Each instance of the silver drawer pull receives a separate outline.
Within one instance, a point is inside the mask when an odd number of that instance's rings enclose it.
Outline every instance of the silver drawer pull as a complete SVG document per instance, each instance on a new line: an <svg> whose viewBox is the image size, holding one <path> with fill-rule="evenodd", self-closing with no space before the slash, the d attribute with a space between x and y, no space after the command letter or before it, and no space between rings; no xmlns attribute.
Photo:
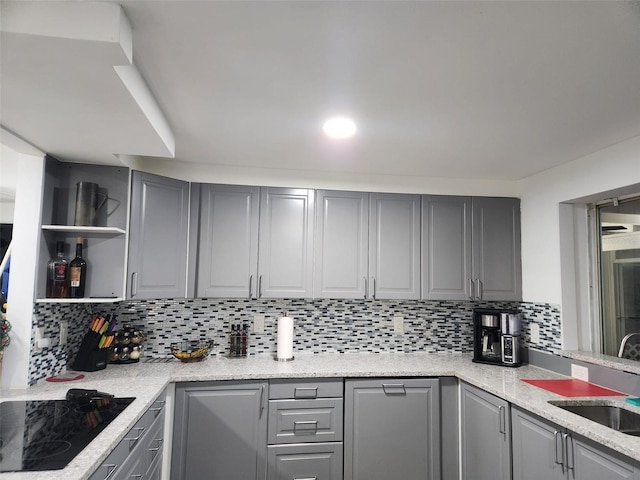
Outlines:
<svg viewBox="0 0 640 480"><path fill-rule="evenodd" d="M298 428L306 430L313 430L314 433L316 433L318 428L318 420L311 420L307 421L294 421L294 434Z"/></svg>
<svg viewBox="0 0 640 480"><path fill-rule="evenodd" d="M137 442L143 435L145 431L145 427L134 427L133 431L134 430L138 431L140 433L135 437L131 438L127 438L123 439L129 441L133 443L131 444L130 445L130 449L134 447Z"/></svg>
<svg viewBox="0 0 640 480"><path fill-rule="evenodd" d="M294 398L317 398L318 387L296 387L294 391Z"/></svg>
<svg viewBox="0 0 640 480"><path fill-rule="evenodd" d="M405 395L406 393L406 389L403 383L395 384L387 384L383 383L382 386L384 393L387 394Z"/></svg>
<svg viewBox="0 0 640 480"><path fill-rule="evenodd" d="M292 480L317 480L317 477L315 476L313 477L293 477Z"/></svg>
<svg viewBox="0 0 640 480"><path fill-rule="evenodd" d="M110 477L114 474L118 467L118 465L116 464L104 464L106 465L102 465L107 468L107 474L104 478L104 480L109 480Z"/></svg>

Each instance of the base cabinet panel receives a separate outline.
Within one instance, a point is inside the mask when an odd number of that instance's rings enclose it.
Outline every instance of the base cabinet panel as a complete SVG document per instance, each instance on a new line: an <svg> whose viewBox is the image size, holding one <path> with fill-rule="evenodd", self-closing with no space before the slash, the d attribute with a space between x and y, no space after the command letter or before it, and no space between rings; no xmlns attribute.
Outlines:
<svg viewBox="0 0 640 480"><path fill-rule="evenodd" d="M267 480L288 480L297 479L342 480L343 452L342 442L327 443L280 445L268 447L268 473Z"/></svg>
<svg viewBox="0 0 640 480"><path fill-rule="evenodd" d="M406 480L436 480L440 478L439 379L377 379L373 380L347 380L345 386L345 442L344 480L387 480L395 478Z"/></svg>
<svg viewBox="0 0 640 480"><path fill-rule="evenodd" d="M177 384L172 459L171 478L175 480L209 479L240 480L263 480L265 475L267 438L267 414L268 384L264 382L197 382Z"/></svg>
<svg viewBox="0 0 640 480"><path fill-rule="evenodd" d="M509 404L505 401L478 388L462 383L461 392L462 479L478 480L509 480L511 476L511 429L509 423Z"/></svg>

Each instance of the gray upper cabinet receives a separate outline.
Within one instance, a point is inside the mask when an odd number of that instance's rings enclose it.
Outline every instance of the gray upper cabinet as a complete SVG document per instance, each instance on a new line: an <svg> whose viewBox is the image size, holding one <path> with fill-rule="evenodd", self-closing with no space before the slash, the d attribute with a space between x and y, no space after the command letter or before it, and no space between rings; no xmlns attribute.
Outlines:
<svg viewBox="0 0 640 480"><path fill-rule="evenodd" d="M522 300L521 281L520 201L516 199L502 198L482 198L473 198L473 268L475 281L476 299L489 300Z"/></svg>
<svg viewBox="0 0 640 480"><path fill-rule="evenodd" d="M171 475L171 480L214 479L237 480L264 480L266 473L268 384L264 382L195 382L177 384L175 410Z"/></svg>
<svg viewBox="0 0 640 480"><path fill-rule="evenodd" d="M461 429L462 449L461 453L462 465L462 478L478 480L511 480L511 433L509 409L509 403L482 390L461 382Z"/></svg>
<svg viewBox="0 0 640 480"><path fill-rule="evenodd" d="M260 220L258 268L258 297L271 298L312 298L313 268L315 191L306 189L261 188L260 209Z"/></svg>
<svg viewBox="0 0 640 480"><path fill-rule="evenodd" d="M414 195L371 193L370 197L369 224L369 279L367 287L368 297L376 299L420 299L420 195Z"/></svg>
<svg viewBox="0 0 640 480"><path fill-rule="evenodd" d="M397 478L412 480L440 480L440 436L438 379L386 379L346 380L345 389L344 480L386 480Z"/></svg>
<svg viewBox="0 0 640 480"><path fill-rule="evenodd" d="M255 298L257 286L258 227L260 188L248 186L214 185L201 185L200 210L199 254L196 295L202 297Z"/></svg>
<svg viewBox="0 0 640 480"><path fill-rule="evenodd" d="M430 196L422 196L422 278L423 298L427 299L448 300L460 300L469 298L469 281L472 277L472 202L470 197Z"/></svg>
<svg viewBox="0 0 640 480"><path fill-rule="evenodd" d="M493 300L516 301L521 300L520 210L519 199L509 198L462 197L456 196L424 196L422 214L422 298L438 300Z"/></svg>
<svg viewBox="0 0 640 480"><path fill-rule="evenodd" d="M186 293L189 209L189 183L173 179L135 171L132 176L132 188L128 268L128 298L138 299L151 298L176 298L185 297Z"/></svg>
<svg viewBox="0 0 640 480"><path fill-rule="evenodd" d="M369 194L360 192L325 191L319 190L317 194L316 247L314 294L315 298L365 298L368 273L368 230Z"/></svg>

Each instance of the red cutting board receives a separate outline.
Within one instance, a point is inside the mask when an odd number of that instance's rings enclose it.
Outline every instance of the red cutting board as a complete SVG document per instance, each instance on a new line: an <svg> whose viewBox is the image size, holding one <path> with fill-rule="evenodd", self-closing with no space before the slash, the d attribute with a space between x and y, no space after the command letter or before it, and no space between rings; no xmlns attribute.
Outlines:
<svg viewBox="0 0 640 480"><path fill-rule="evenodd" d="M626 394L576 379L533 380L527 379L523 379L522 381L551 392L560 395L567 397L594 396L626 396Z"/></svg>

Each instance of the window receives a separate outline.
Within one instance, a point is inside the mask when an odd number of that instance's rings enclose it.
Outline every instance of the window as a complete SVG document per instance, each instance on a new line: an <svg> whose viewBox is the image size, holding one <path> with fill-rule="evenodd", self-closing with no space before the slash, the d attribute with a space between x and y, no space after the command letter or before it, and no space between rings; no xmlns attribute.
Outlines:
<svg viewBox="0 0 640 480"><path fill-rule="evenodd" d="M617 356L621 341L626 334L640 332L640 195L628 198L601 202L596 207L596 224L598 229L599 251L598 267L601 340L601 350L603 354Z"/></svg>

